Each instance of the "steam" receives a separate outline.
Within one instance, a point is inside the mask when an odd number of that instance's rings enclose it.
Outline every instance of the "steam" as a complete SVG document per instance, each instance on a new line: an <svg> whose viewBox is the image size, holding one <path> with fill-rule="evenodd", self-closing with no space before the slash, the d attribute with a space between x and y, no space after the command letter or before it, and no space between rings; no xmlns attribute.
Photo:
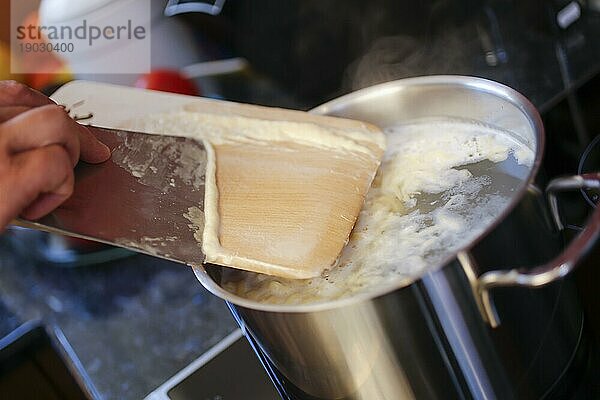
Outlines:
<svg viewBox="0 0 600 400"><path fill-rule="evenodd" d="M403 35L382 37L375 40L364 55L356 61L349 67L345 84L346 89L354 90L380 83L408 77L436 74L473 74L477 61L477 57L481 55L481 45L476 31L471 27L460 27L447 32L443 35L438 35L433 39L419 38Z"/></svg>

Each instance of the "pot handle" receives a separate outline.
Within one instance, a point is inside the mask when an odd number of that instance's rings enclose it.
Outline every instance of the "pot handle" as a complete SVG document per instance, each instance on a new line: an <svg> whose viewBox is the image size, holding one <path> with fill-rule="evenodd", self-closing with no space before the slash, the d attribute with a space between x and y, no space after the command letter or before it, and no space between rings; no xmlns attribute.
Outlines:
<svg viewBox="0 0 600 400"><path fill-rule="evenodd" d="M490 271L483 274L477 279L477 289L480 305L483 309L484 315L492 327L497 327L501 322L490 294L490 289L498 287L509 287L516 286L533 288L545 286L562 278L571 272L592 247L600 232L600 207L597 207L591 216L582 232L578 234L560 255L547 263L526 271L517 269ZM585 174L558 178L551 181L547 187L546 191L551 212L556 225L561 231L564 227L558 209L557 192L581 189L600 188L600 173L589 173Z"/></svg>

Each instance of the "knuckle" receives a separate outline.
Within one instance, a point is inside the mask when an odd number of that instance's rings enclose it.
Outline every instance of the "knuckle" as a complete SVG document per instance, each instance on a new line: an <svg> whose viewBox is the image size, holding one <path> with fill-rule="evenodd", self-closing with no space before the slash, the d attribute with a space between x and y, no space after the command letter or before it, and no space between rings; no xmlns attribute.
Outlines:
<svg viewBox="0 0 600 400"><path fill-rule="evenodd" d="M10 96L19 97L24 95L28 93L30 89L25 85L21 83L13 80L0 81L0 86L5 93Z"/></svg>
<svg viewBox="0 0 600 400"><path fill-rule="evenodd" d="M71 164L70 159L66 151L62 148L57 148L56 153L51 158L51 162L55 162L56 174L56 182L62 182L60 186L60 195L71 196L74 189L74 172Z"/></svg>
<svg viewBox="0 0 600 400"><path fill-rule="evenodd" d="M66 195L69 197L73 194L74 190L74 176L69 176ZM70 175L74 175L72 171L71 170Z"/></svg>
<svg viewBox="0 0 600 400"><path fill-rule="evenodd" d="M54 145L56 146L51 146L52 152L50 156L50 162L56 163L56 166L60 168L62 172L70 171L72 167L71 168L70 158L68 153L63 146Z"/></svg>
<svg viewBox="0 0 600 400"><path fill-rule="evenodd" d="M24 178L32 183L32 187L37 189L42 188L48 189L60 182L66 182L72 173L72 169L70 165L69 159L65 151L59 146L50 146L30 157L27 161L26 167L20 173L25 174Z"/></svg>
<svg viewBox="0 0 600 400"><path fill-rule="evenodd" d="M25 162L29 169L33 171L48 172L52 166L51 162L52 160L51 152L48 148L45 151L37 152L28 157Z"/></svg>
<svg viewBox="0 0 600 400"><path fill-rule="evenodd" d="M50 104L38 108L38 112L42 114L44 117L48 118L52 121L66 121L70 119L65 111L63 107L55 104Z"/></svg>
<svg viewBox="0 0 600 400"><path fill-rule="evenodd" d="M68 163L71 168L79 158L80 154L80 147L78 135L77 125L60 106L54 105L51 105L42 107L41 114L36 117L44 121L45 129L44 139L42 144L48 145L53 144L60 145L63 152L64 157L70 161Z"/></svg>
<svg viewBox="0 0 600 400"><path fill-rule="evenodd" d="M60 188L60 194L66 196L64 197L69 197L73 194L74 190L74 175L72 171L70 171L65 177L63 183Z"/></svg>
<svg viewBox="0 0 600 400"><path fill-rule="evenodd" d="M57 134L61 137L67 137L72 133L70 127L73 122L63 108L57 105L47 105L40 107L36 110L38 119L42 120L45 126L53 130L55 134Z"/></svg>
<svg viewBox="0 0 600 400"><path fill-rule="evenodd" d="M57 145L53 145L47 147L40 152L39 156L33 158L33 162L32 169L42 171L50 171L55 174L60 174L61 176L66 177L69 170L71 169L69 156L62 146Z"/></svg>

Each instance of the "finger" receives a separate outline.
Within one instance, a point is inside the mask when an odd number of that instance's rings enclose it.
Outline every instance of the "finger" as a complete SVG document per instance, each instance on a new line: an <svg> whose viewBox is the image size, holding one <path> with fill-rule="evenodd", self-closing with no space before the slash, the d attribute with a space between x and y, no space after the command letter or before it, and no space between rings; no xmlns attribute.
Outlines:
<svg viewBox="0 0 600 400"><path fill-rule="evenodd" d="M55 105L50 105L34 108L11 119L0 126L0 148L4 149L9 155L51 145L62 145L67 151L74 167L77 163L80 153L79 135L81 127L67 115L63 109Z"/></svg>
<svg viewBox="0 0 600 400"><path fill-rule="evenodd" d="M33 107L23 106L8 106L4 107L0 107L0 123L5 122L25 112L29 111Z"/></svg>
<svg viewBox="0 0 600 400"><path fill-rule="evenodd" d="M25 211L23 216L29 219L37 219L51 211L59 205L72 194L74 178L69 155L62 146L54 145L46 147L39 148L19 154L14 157L6 174L0 182L0 199L2 206L0 210L0 227L6 226L11 220Z"/></svg>
<svg viewBox="0 0 600 400"><path fill-rule="evenodd" d="M42 193L28 206L19 214L24 218L30 220L37 220L50 213L58 207L72 195L74 184L74 174L70 173L65 181L57 188L48 193Z"/></svg>
<svg viewBox="0 0 600 400"><path fill-rule="evenodd" d="M37 107L47 105L55 104L51 99L39 92L25 85L15 81L0 81L0 106L20 106Z"/></svg>
<svg viewBox="0 0 600 400"><path fill-rule="evenodd" d="M101 163L108 160L111 156L111 150L103 143L96 138L92 133L93 128L80 125L81 128L79 137L80 141L80 157L83 161L94 164Z"/></svg>

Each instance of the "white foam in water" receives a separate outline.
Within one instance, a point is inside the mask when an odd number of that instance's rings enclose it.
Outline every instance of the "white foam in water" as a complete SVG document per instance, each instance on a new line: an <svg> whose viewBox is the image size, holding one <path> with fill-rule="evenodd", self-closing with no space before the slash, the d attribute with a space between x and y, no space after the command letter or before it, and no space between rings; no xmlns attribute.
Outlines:
<svg viewBox="0 0 600 400"><path fill-rule="evenodd" d="M530 168L534 158L534 152L515 137L504 131L472 121L440 119L436 120L422 120L396 127L386 132L388 141L386 153L381 167L366 200L350 239L340 259L339 265L326 272L320 277L308 280L291 280L253 273L224 269L223 287L240 296L265 303L282 304L301 304L325 301L346 297L358 292L372 290L397 280L418 276L429 268L434 268L447 257L479 235L505 208L511 197L511 193L522 184L522 180L503 173L498 166L509 162Z"/></svg>

